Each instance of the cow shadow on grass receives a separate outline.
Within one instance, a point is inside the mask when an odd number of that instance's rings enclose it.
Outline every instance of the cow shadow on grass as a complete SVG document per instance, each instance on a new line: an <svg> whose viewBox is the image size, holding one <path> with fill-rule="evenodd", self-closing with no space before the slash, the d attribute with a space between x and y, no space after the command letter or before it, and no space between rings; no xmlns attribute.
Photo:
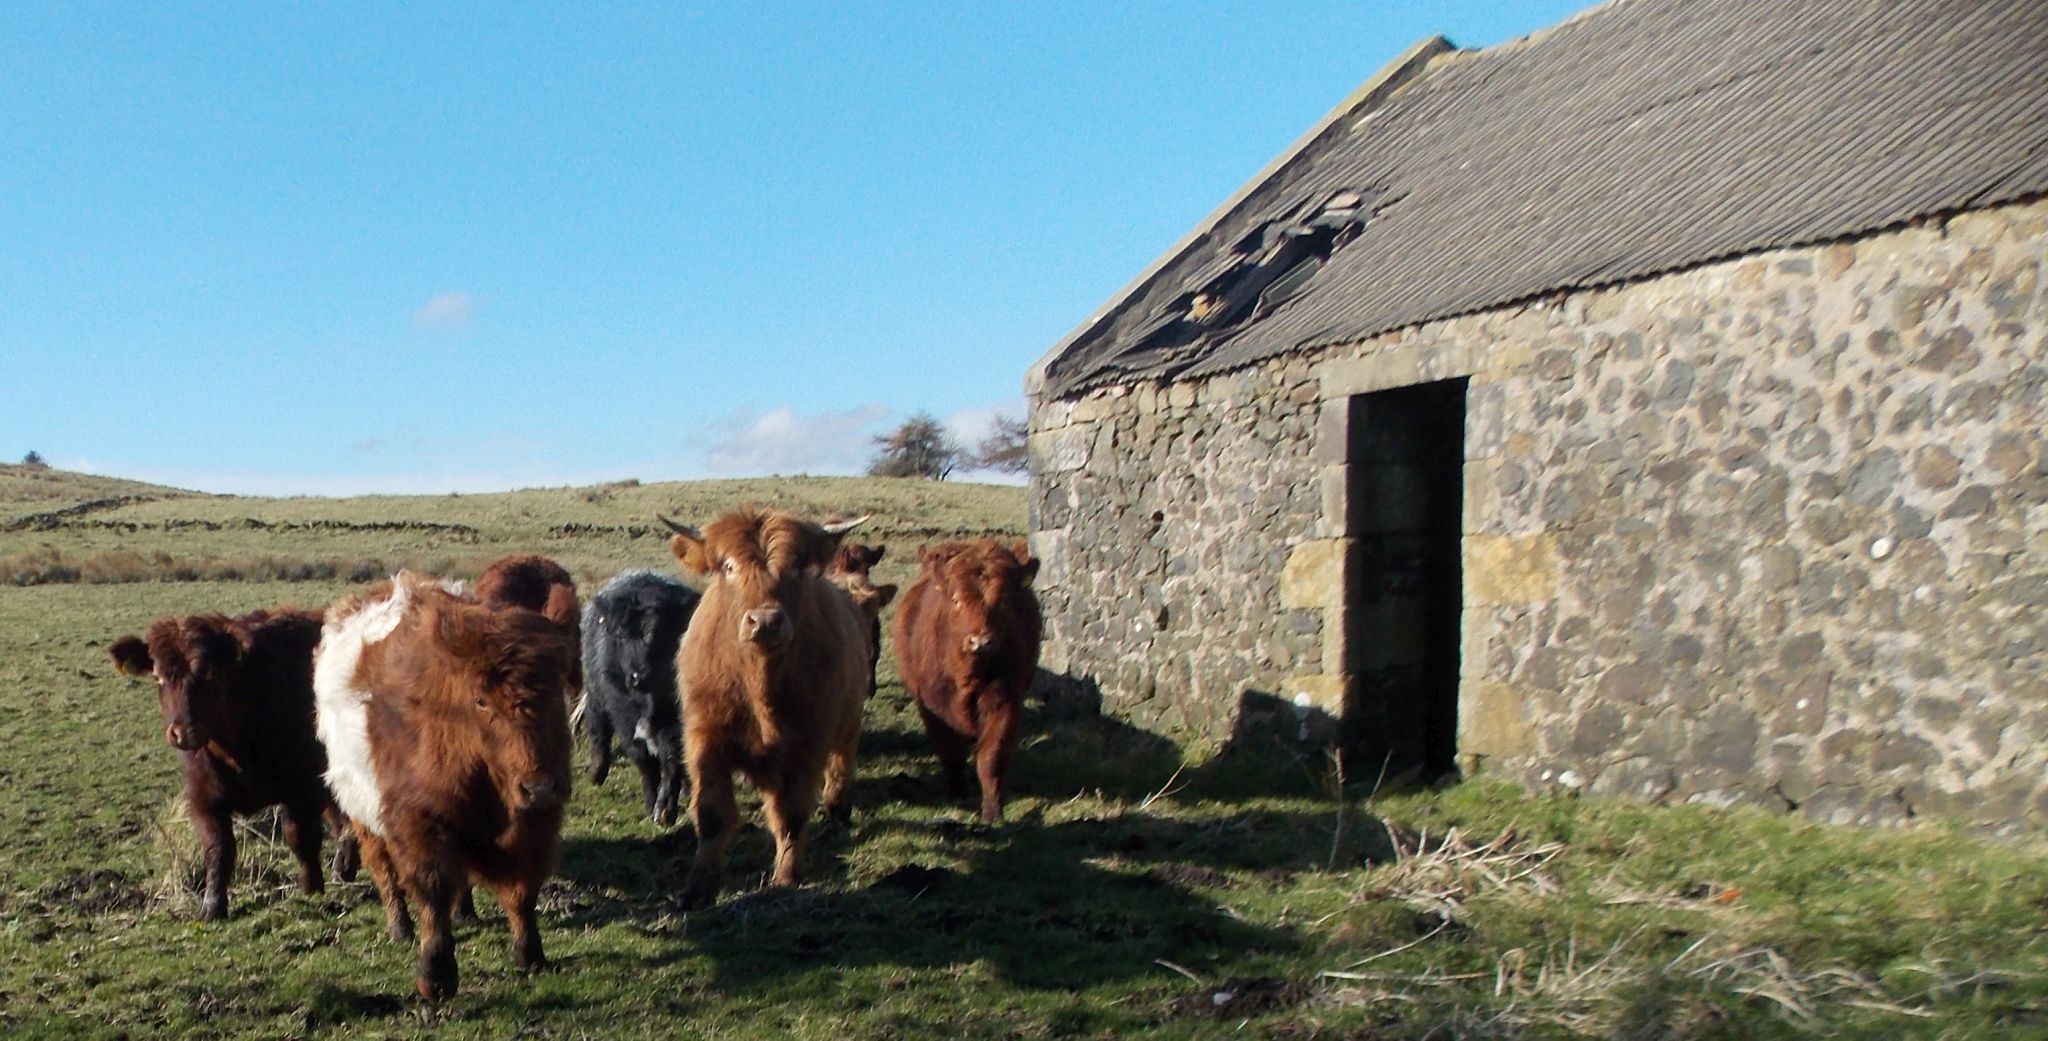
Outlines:
<svg viewBox="0 0 2048 1041"><path fill-rule="evenodd" d="M1292 928L1251 923L1226 911L1224 891L1269 888L1316 864L1303 851L1329 845L1326 819L1279 811L1245 811L1203 821L1175 820L1132 811L1104 818L1047 823L1035 812L994 828L943 826L894 818L874 822L858 836L865 844L938 837L911 862L850 885L756 891L693 917L684 943L713 962L713 987L730 992L767 992L815 969L887 966L926 971L983 962L1002 982L1029 989L1070 989L1163 976L1162 958L1196 972L1255 953L1278 956L1297 952L1304 941Z"/></svg>

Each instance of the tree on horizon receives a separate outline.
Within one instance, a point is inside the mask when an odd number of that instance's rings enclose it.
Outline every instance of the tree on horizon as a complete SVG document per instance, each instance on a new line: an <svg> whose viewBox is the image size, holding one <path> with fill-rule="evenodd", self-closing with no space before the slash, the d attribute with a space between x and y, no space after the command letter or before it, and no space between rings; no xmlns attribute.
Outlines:
<svg viewBox="0 0 2048 1041"><path fill-rule="evenodd" d="M929 413L920 411L914 414L892 432L873 437L878 452L867 469L870 476L899 477L918 477L931 480L945 480L961 462L964 454L939 421Z"/></svg>

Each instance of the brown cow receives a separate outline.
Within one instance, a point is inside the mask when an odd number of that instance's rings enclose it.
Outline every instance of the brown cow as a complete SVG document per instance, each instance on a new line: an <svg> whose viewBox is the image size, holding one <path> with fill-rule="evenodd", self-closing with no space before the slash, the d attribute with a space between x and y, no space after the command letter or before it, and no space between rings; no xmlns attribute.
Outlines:
<svg viewBox="0 0 2048 1041"><path fill-rule="evenodd" d="M450 920L458 895L471 880L490 885L511 923L513 954L521 969L545 963L536 917L538 891L554 866L570 779L570 742L564 691L578 650L560 625L523 608L494 608L453 591L456 587L402 572L396 579L332 607L314 665L319 732L329 751L328 786L355 823L394 938L411 931L405 903L409 897L421 917L417 986L422 997L439 1000L455 992L458 982Z"/></svg>
<svg viewBox="0 0 2048 1041"><path fill-rule="evenodd" d="M776 847L774 884L796 885L804 832L821 796L827 813L842 820L850 816L851 781L866 687L867 625L850 596L822 575L842 536L860 520L821 526L779 511L742 509L698 531L661 518L674 532L670 549L688 571L711 579L678 651L686 761L692 785L692 813L699 844L682 896L686 909L713 904L721 887L725 852L739 822L732 774L743 772L759 791Z"/></svg>
<svg viewBox="0 0 2048 1041"><path fill-rule="evenodd" d="M843 543L835 554L825 576L850 594L869 622L869 677L867 693L871 698L875 690L882 632L880 620L881 613L897 594L898 587L893 584L876 586L871 580L870 569L884 557L887 547L872 547L857 543Z"/></svg>
<svg viewBox="0 0 2048 1041"><path fill-rule="evenodd" d="M299 863L301 888L310 894L324 891L320 857L323 816L337 828L334 871L345 880L354 876L355 847L321 779L327 760L313 729L312 655L321 631L320 613L278 608L239 616L201 615L158 619L142 636L123 636L108 648L118 671L131 676L152 675L157 683L167 742L182 753L184 797L201 846L206 871L199 917L212 921L226 917L226 891L237 857L232 818L283 805L285 839Z"/></svg>
<svg viewBox="0 0 2048 1041"><path fill-rule="evenodd" d="M1001 819L1007 765L1016 741L1021 703L1035 674L1041 637L1041 611L1030 584L1039 566L1021 543L1009 548L988 539L953 541L920 549L920 572L909 588L895 620L894 643L903 682L915 701L946 776L949 794L956 798L966 794L966 759L973 747L982 794L981 819L991 824Z"/></svg>
<svg viewBox="0 0 2048 1041"><path fill-rule="evenodd" d="M565 629L573 641L580 645L581 627L577 590L572 575L557 562L544 556L528 554L505 557L489 565L479 578L474 589L476 598L492 607L521 607L541 614ZM583 686L580 656L571 677L571 705Z"/></svg>

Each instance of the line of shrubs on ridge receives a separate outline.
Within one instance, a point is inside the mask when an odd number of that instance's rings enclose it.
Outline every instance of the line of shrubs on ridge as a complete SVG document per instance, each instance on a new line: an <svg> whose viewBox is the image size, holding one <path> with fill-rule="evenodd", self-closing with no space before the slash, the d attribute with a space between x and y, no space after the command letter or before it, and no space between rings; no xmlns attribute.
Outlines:
<svg viewBox="0 0 2048 1041"><path fill-rule="evenodd" d="M374 558L335 558L313 559L268 555L232 557L179 558L161 551L112 550L76 557L46 546L0 558L0 584L15 586L63 584L112 584L153 582L314 581L344 580L363 583L388 575L405 563ZM441 571L453 570L452 562Z"/></svg>

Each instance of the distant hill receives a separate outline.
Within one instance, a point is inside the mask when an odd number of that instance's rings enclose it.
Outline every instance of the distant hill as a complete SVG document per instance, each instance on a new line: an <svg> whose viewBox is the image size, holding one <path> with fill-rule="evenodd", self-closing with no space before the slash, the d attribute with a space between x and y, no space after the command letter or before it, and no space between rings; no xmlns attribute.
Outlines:
<svg viewBox="0 0 2048 1041"><path fill-rule="evenodd" d="M674 569L660 515L700 525L740 505L776 506L816 520L868 515L856 540L895 548L877 574L882 581L908 581L916 567L918 545L968 535L1020 539L1026 531L1027 491L1022 487L900 478L784 477L652 483L630 480L583 487L537 488L498 493L267 498L207 494L139 482L8 464L0 467L0 585L87 582L306 579L387 574L400 566L471 578L489 561L507 553L540 552L556 558L585 581L597 581L626 566Z"/></svg>
<svg viewBox="0 0 2048 1041"><path fill-rule="evenodd" d="M130 480L20 464L0 464L0 521L12 514L44 510L53 507L115 498L156 499L205 497L202 493Z"/></svg>

